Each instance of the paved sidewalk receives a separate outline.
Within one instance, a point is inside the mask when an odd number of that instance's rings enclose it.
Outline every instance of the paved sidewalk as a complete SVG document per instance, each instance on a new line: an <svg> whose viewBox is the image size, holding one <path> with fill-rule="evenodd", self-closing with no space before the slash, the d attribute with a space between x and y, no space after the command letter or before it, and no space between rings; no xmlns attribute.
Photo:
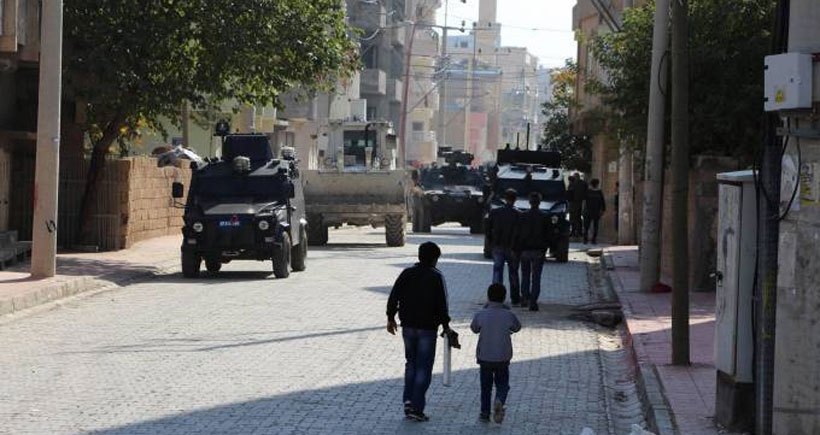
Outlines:
<svg viewBox="0 0 820 435"><path fill-rule="evenodd" d="M652 410L658 417L658 428L661 433L673 433L664 430L662 420L669 418L674 426L674 433L690 435L726 433L717 429L714 424L716 376L714 365L714 341L715 293L690 293L690 349L691 367L680 367L671 365L671 293L660 294L640 292L640 276L637 247L609 247L605 251L610 278L622 304L638 367L646 385L646 395ZM659 380L659 385L650 385ZM653 393L652 388L659 390Z"/></svg>
<svg viewBox="0 0 820 435"><path fill-rule="evenodd" d="M179 266L179 236L167 236L139 242L129 249L113 252L91 253L59 253L57 261L57 275L51 278L35 279L29 275L30 263L26 261L0 272L0 316L12 313L83 292L115 286L120 286L131 281L167 271Z"/></svg>

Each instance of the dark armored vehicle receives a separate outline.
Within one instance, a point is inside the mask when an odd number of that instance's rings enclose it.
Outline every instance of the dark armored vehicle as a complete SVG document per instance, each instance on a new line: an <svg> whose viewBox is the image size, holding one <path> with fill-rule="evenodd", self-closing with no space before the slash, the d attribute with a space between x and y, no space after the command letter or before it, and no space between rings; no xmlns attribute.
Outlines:
<svg viewBox="0 0 820 435"><path fill-rule="evenodd" d="M273 274L278 278L288 277L291 269L298 271L304 270L307 253L307 226L301 181L296 161L290 158L274 159L268 138L258 134L236 134L224 136L222 158L192 164L193 173L184 213L183 241L181 249L183 275L189 278L198 277L202 260L210 273L217 273L223 264L235 260L247 260L272 261ZM175 182L173 196L182 198L183 186Z"/></svg>
<svg viewBox="0 0 820 435"><path fill-rule="evenodd" d="M559 262L567 262L569 249L569 223L567 219L568 205L566 199L566 188L563 172L560 168L561 158L558 152L506 149L498 151L496 165L490 171L490 192L485 215L485 226L491 210L503 206L503 194L509 188L515 189L518 195L515 205L521 211L530 210L528 195L532 192L539 192L543 198L539 209L549 217L547 233L549 237L548 246L550 254ZM491 245L490 234L485 234L484 254L487 259L491 257L490 249Z"/></svg>
<svg viewBox="0 0 820 435"><path fill-rule="evenodd" d="M431 232L431 227L447 222L457 222L464 226L469 226L472 234L482 233L483 228L484 194L485 178L480 170L470 166L474 158L472 154L461 151L453 151L441 149L438 156L445 161L444 165L433 164L419 170L416 182L418 188L414 191L414 202L413 225L414 232Z"/></svg>

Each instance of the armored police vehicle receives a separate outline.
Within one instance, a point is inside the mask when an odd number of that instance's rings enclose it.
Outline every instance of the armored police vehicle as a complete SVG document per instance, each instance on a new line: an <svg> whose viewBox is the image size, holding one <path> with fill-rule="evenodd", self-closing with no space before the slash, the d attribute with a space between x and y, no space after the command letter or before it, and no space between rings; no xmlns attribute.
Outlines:
<svg viewBox="0 0 820 435"><path fill-rule="evenodd" d="M304 271L307 254L307 225L302 187L297 162L289 157L278 159L273 157L268 137L260 134L235 134L223 137L223 157L191 163L193 173L185 207L183 237L181 251L183 275L188 278L198 277L203 259L208 272L216 274L225 263L235 260L271 261L274 275L278 278L287 278L291 270ZM173 197L183 197L183 185L174 182Z"/></svg>
<svg viewBox="0 0 820 435"><path fill-rule="evenodd" d="M541 193L542 201L539 209L548 216L548 248L550 255L560 262L567 262L569 249L569 223L567 219L568 205L566 199L566 188L563 172L560 168L561 158L558 152L505 149L498 151L496 165L491 168L489 177L491 187L485 217L485 226L491 210L503 206L504 191L513 188L519 194L514 206L523 212L530 209L528 197L531 192ZM491 234L485 234L484 252L485 258L491 258Z"/></svg>
<svg viewBox="0 0 820 435"><path fill-rule="evenodd" d="M457 222L470 229L470 233L477 234L483 232L484 196L483 192L485 183L483 174L476 168L470 167L475 156L463 151L455 151L442 147L439 152L439 159L444 162L444 166L437 163L422 168L418 171L417 180L418 189L415 189L413 197L413 226L414 232L426 233L431 231L431 226L436 226L446 222Z"/></svg>

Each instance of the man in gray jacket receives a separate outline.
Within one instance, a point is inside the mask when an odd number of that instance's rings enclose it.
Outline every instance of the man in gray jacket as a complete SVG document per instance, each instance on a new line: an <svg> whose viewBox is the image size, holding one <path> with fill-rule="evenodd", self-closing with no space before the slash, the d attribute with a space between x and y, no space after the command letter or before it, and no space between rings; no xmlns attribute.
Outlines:
<svg viewBox="0 0 820 435"><path fill-rule="evenodd" d="M512 356L512 344L511 335L521 329L521 324L517 318L503 302L506 296L506 288L501 283L493 283L488 289L488 303L485 308L475 315L471 324L471 331L480 334L476 353L477 361L480 366L481 404L480 420L485 422L489 421L491 397L493 382L496 387L496 396L493 413L494 420L498 423L502 423L504 416L504 408L509 390L509 366Z"/></svg>

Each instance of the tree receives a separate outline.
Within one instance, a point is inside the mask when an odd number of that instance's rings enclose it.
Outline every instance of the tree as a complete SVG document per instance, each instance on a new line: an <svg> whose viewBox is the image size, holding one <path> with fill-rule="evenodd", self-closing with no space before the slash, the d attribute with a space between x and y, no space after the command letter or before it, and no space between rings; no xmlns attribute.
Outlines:
<svg viewBox="0 0 820 435"><path fill-rule="evenodd" d="M574 134L572 130L571 111L580 109L575 93L575 85L577 74L577 65L572 60L567 60L564 67L554 69L551 73L552 89L552 98L542 105L542 112L546 119L543 125L542 141L541 145L547 149L561 152L564 167L571 170L577 170L583 172L589 172L591 168L592 148L589 136L582 134Z"/></svg>
<svg viewBox="0 0 820 435"><path fill-rule="evenodd" d="M690 0L689 29L691 94L698 96L690 104L691 153L734 156L743 159L751 158L753 147L760 139L760 112L763 99L763 77L761 66L770 44L770 26L775 0ZM620 137L633 137L636 144L645 144L648 95L647 79L650 75L651 45L654 1L646 5L625 11L622 32L597 35L589 41L594 56L609 76L604 82L592 80L587 84L589 90L598 93L611 114L610 133Z"/></svg>
<svg viewBox="0 0 820 435"><path fill-rule="evenodd" d="M75 104L83 114L70 120L91 139L91 160L80 212L80 237L86 241L92 203L96 194L98 177L105 163L105 158L114 143L134 136L140 128L148 127L163 131L160 119L178 120L180 106L187 101L196 110L216 110L222 101L261 105L276 104L277 95L295 87L316 90L329 89L337 80L347 77L359 63L345 20L345 12L340 0L246 0L239 3L232 0L175 0L162 2L115 0L72 0L64 5L64 99Z"/></svg>

